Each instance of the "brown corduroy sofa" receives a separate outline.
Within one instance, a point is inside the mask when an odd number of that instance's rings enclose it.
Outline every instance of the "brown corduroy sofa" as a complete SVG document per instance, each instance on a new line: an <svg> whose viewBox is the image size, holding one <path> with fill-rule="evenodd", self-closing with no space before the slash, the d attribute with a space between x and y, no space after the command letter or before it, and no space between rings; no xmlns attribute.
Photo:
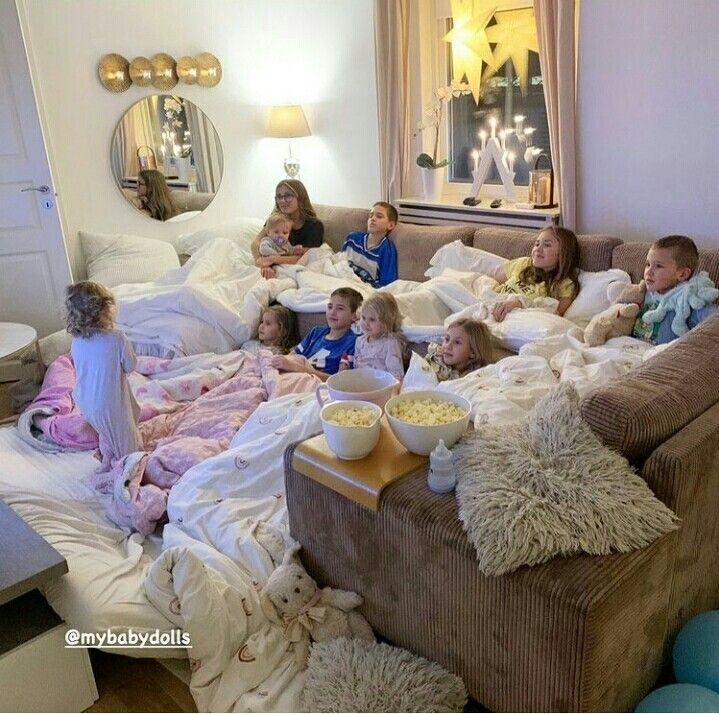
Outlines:
<svg viewBox="0 0 719 714"><path fill-rule="evenodd" d="M472 696L492 711L629 711L654 686L678 628L697 612L719 607L719 443L719 316L713 316L646 363L616 381L592 392L582 402L583 416L607 445L625 454L660 499L682 518L679 530L638 551L623 555L562 558L494 579L479 574L475 553L458 521L455 497L428 492L424 467L384 489L376 514L294 470L292 446L284 457L291 534L302 544L302 561L319 583L358 591L365 599L362 610L376 631L395 644L439 662L463 678ZM490 228L475 232L474 245L511 257L526 254L531 236ZM625 269L635 281L641 277L648 244L616 244L611 249L611 265ZM719 251L701 251L700 265L719 283ZM607 250L600 240L597 255Z"/></svg>

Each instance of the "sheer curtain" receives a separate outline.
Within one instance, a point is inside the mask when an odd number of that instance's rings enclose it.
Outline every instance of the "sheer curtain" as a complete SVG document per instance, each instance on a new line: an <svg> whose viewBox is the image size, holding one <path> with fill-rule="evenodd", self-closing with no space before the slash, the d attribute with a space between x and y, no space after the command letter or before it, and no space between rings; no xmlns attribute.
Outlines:
<svg viewBox="0 0 719 714"><path fill-rule="evenodd" d="M214 128L208 118L191 102L183 102L192 144L192 153L197 175L197 190L201 192L216 193L219 187L223 169L223 159Z"/></svg>
<svg viewBox="0 0 719 714"><path fill-rule="evenodd" d="M374 0L374 25L379 138L379 157L382 200L389 201L400 198L408 183L410 159L409 66L409 17L412 0Z"/></svg>
<svg viewBox="0 0 719 714"><path fill-rule="evenodd" d="M558 188L562 222L564 226L573 230L576 226L576 137L575 126L576 104L576 33L575 24L577 13L576 0L534 0L540 60L548 120L556 186Z"/></svg>

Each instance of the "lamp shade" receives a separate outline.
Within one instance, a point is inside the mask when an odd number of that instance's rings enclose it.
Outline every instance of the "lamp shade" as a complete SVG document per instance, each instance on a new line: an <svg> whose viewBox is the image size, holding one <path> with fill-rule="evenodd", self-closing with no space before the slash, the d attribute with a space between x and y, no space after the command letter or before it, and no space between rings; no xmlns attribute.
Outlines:
<svg viewBox="0 0 719 714"><path fill-rule="evenodd" d="M277 106L271 107L267 125L266 136L277 138L295 138L299 137L310 136L311 132L309 127L303 110L300 105L287 105L285 106Z"/></svg>

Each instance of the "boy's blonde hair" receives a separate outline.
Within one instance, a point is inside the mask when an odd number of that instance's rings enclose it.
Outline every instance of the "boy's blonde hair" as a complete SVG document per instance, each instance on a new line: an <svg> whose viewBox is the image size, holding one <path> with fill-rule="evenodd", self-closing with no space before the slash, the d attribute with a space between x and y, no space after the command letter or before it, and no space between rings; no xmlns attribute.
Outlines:
<svg viewBox="0 0 719 714"><path fill-rule="evenodd" d="M367 309L371 309L376 313L379 320L386 329L387 333L393 336L399 336L401 332L402 319L398 305L393 295L379 290L363 302L361 308L363 313Z"/></svg>
<svg viewBox="0 0 719 714"><path fill-rule="evenodd" d="M89 281L82 281L67 287L65 304L67 323L67 332L73 336L90 337L99 332L112 328L113 323L111 310L116 304L112 293L105 287L97 283Z"/></svg>
<svg viewBox="0 0 719 714"><path fill-rule="evenodd" d="M297 320L295 314L286 307L279 305L271 305L263 310L262 315L268 312L272 313L276 318L280 328L280 333L277 344L283 354L289 353L295 345L299 343Z"/></svg>
<svg viewBox="0 0 719 714"><path fill-rule="evenodd" d="M679 268L690 268L692 276L697 267L699 258L697 246L691 238L681 235L669 235L657 240L652 244L651 248L658 249L668 249L672 251L672 255Z"/></svg>
<svg viewBox="0 0 719 714"><path fill-rule="evenodd" d="M275 210L267 219L265 224L265 228L266 234L273 228L279 225L284 224L289 225L292 230L293 223L291 219L287 216Z"/></svg>
<svg viewBox="0 0 719 714"><path fill-rule="evenodd" d="M468 363L461 372L462 375L488 365L492 353L491 338L489 330L483 322L467 318L463 318L455 321L449 325L447 329L457 327L463 330L468 337L471 350L475 356Z"/></svg>
<svg viewBox="0 0 719 714"><path fill-rule="evenodd" d="M354 289L349 287L342 287L336 289L332 292L330 297L338 296L348 301L351 310L355 314L363 302L363 295Z"/></svg>

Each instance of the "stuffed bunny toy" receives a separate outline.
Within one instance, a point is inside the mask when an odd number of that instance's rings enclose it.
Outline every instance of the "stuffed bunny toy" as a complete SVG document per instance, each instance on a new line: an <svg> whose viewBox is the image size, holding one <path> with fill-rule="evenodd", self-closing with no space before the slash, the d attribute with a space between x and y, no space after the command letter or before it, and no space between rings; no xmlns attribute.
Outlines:
<svg viewBox="0 0 719 714"><path fill-rule="evenodd" d="M607 340L613 337L631 335L635 320L639 312L646 290L643 279L638 285L628 285L619 295L614 304L602 312L594 316L584 331L584 342L589 346L599 346L605 344Z"/></svg>
<svg viewBox="0 0 719 714"><path fill-rule="evenodd" d="M286 553L281 564L271 575L260 593L260 600L264 613L271 621L283 626L286 638L294 643L298 661L304 668L309 651L309 640L322 641L342 637L355 637L370 641L376 641L370 626L361 614L352 610L362 604L362 597L352 592L327 588L320 589L300 564L292 560L296 549L292 548Z"/></svg>

